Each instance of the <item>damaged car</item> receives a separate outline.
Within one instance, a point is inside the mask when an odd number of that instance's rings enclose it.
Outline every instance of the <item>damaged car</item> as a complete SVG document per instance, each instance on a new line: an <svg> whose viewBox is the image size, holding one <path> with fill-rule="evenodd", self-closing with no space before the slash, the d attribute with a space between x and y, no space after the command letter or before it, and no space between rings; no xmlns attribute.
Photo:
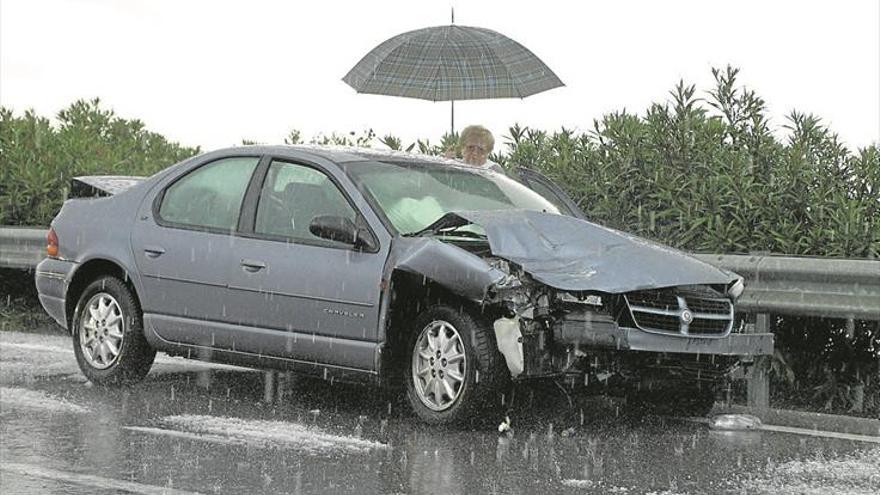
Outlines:
<svg viewBox="0 0 880 495"><path fill-rule="evenodd" d="M643 398L663 384L710 404L715 385L739 362L772 352L773 335L740 333L733 304L743 290L743 278L667 247L589 222L571 200L541 175L524 170L518 180L449 160L405 153L303 146L248 146L216 151L188 159L147 178L77 177L48 234L48 256L37 266L36 281L43 308L71 334L80 370L94 383L111 385L137 381L147 374L157 351L189 358L313 374L331 380L360 381L404 389L413 410L426 422L440 424L464 421L500 406L505 392L517 381L544 379L586 387L619 384Z"/></svg>

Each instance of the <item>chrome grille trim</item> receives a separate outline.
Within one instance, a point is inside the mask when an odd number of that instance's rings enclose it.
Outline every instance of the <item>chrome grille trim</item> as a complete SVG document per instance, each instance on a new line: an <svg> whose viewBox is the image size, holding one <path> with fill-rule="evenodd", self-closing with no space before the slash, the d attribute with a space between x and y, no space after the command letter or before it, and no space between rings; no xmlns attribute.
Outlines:
<svg viewBox="0 0 880 495"><path fill-rule="evenodd" d="M671 335L680 335L695 338L723 338L730 334L734 320L734 313L733 304L727 299L711 297L703 297L685 291L683 296L676 292L675 297L678 307L674 309L664 309L631 303L629 294L624 294L624 298L633 321L638 328L647 332ZM654 315L676 319L676 325L673 329L670 321L669 328L658 328L640 320L651 319L649 318L640 318L638 314L647 315ZM690 328L697 321L710 322L728 321L719 332L709 332L703 330L698 333L691 333ZM709 307L726 307L726 311L716 313L690 310L689 299L693 306L704 308ZM691 321L686 321L681 317L686 312L692 316ZM698 325L704 329L706 325Z"/></svg>

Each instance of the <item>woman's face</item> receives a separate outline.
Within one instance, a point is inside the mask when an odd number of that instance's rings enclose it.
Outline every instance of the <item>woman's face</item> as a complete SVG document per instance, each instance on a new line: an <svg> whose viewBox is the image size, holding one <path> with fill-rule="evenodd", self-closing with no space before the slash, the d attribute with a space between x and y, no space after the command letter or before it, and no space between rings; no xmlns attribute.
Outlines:
<svg viewBox="0 0 880 495"><path fill-rule="evenodd" d="M474 138L463 143L462 152L463 161L470 165L477 166L481 166L485 164L487 160L490 151L484 142L480 139Z"/></svg>

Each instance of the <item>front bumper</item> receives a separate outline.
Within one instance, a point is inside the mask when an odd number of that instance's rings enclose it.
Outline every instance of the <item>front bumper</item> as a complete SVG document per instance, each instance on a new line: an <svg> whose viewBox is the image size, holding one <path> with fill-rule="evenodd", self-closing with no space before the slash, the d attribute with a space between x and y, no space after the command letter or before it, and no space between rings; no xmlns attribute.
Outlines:
<svg viewBox="0 0 880 495"><path fill-rule="evenodd" d="M625 329L629 350L674 353L699 354L734 356L757 356L773 354L774 342L774 335L770 333L754 333L750 334L732 333L722 338L698 338L655 334L633 329Z"/></svg>
<svg viewBox="0 0 880 495"><path fill-rule="evenodd" d="M46 258L37 265L35 275L35 282L41 304L46 312L63 328L68 329L66 318L66 296L67 290L77 266L75 262L50 258Z"/></svg>
<svg viewBox="0 0 880 495"><path fill-rule="evenodd" d="M555 338L558 343L622 350L669 353L699 354L733 356L757 356L773 354L775 336L771 333L753 333L747 334L731 333L724 337L712 338L680 335L651 333L631 328L621 328L610 322L603 324L597 324L589 328L585 326L564 326L555 333Z"/></svg>

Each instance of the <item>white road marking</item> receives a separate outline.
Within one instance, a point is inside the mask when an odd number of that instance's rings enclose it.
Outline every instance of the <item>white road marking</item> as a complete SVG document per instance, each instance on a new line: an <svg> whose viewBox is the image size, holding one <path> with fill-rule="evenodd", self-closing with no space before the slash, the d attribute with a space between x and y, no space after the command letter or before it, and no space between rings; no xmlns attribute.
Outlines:
<svg viewBox="0 0 880 495"><path fill-rule="evenodd" d="M583 479L565 479L561 481L562 485L570 487L587 489L594 488L597 484L595 481Z"/></svg>
<svg viewBox="0 0 880 495"><path fill-rule="evenodd" d="M160 364L178 365L187 367L250 372L255 371L254 369L219 363L215 363L161 355L156 358L155 363ZM49 352L73 355L73 350L69 348L50 345L25 343L7 342L0 342L0 349L6 348L42 352Z"/></svg>
<svg viewBox="0 0 880 495"><path fill-rule="evenodd" d="M122 429L137 432L155 435L161 435L191 440L195 440L228 445L244 445L246 442L237 441L228 437L224 437L216 435L194 433L168 429L151 427L123 426Z"/></svg>
<svg viewBox="0 0 880 495"><path fill-rule="evenodd" d="M47 479L108 490L148 495L197 495L197 493L128 481L124 481L98 476L56 470L32 464L3 462L0 466L0 470L26 477L33 477Z"/></svg>
<svg viewBox="0 0 880 495"><path fill-rule="evenodd" d="M6 348L6 347L14 349L28 350L42 352L50 352L68 354L73 354L72 349L46 345L22 343L0 342L0 348Z"/></svg>
<svg viewBox="0 0 880 495"><path fill-rule="evenodd" d="M880 444L880 437L876 436L861 435L808 429L771 425L762 425L757 429L762 430L810 436L848 440Z"/></svg>
<svg viewBox="0 0 880 495"><path fill-rule="evenodd" d="M5 407L42 410L46 411L81 414L90 412L89 408L78 405L57 397L41 392L22 388L12 387L0 387L0 403Z"/></svg>
<svg viewBox="0 0 880 495"><path fill-rule="evenodd" d="M752 428L740 430L746 432L753 431L768 431L824 438L828 438L848 440L880 444L880 436L876 436L853 434L811 429L762 424ZM671 418L696 423L709 424L710 420L706 418L692 418ZM738 430L715 430L729 432Z"/></svg>
<svg viewBox="0 0 880 495"><path fill-rule="evenodd" d="M323 453L340 452L361 453L376 449L386 448L387 444L360 438L327 433L316 427L291 422L258 420L248 420L236 418L195 415L167 416L160 420L164 428L131 426L124 429L143 433L168 436L219 443L245 445L261 447L291 448L312 453Z"/></svg>

